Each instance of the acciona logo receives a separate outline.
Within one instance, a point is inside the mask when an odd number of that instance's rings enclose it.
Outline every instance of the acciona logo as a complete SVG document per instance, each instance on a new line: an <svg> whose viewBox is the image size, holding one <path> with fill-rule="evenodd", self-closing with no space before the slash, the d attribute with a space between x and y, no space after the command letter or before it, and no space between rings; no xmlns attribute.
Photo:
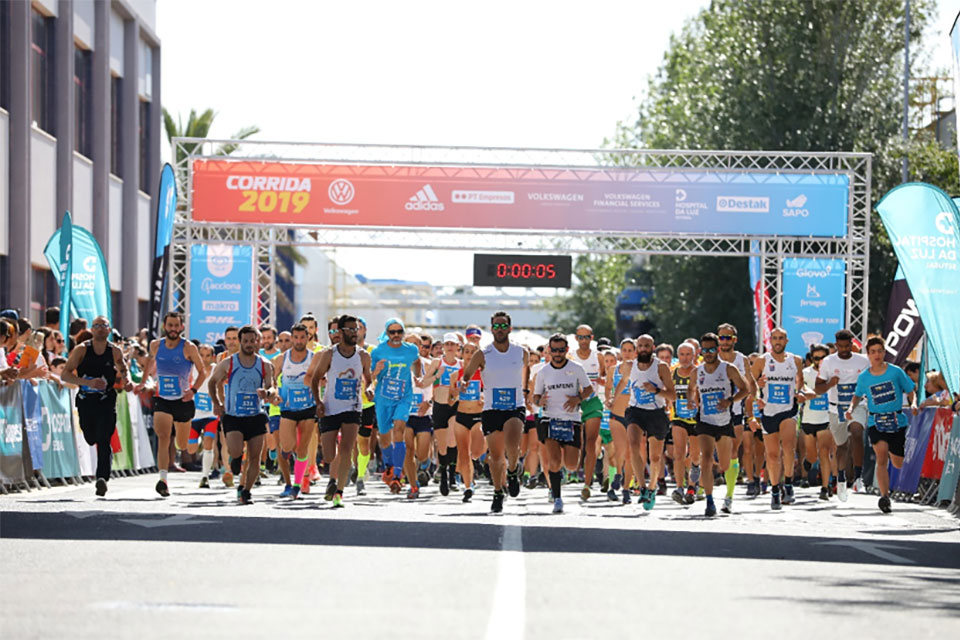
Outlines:
<svg viewBox="0 0 960 640"><path fill-rule="evenodd" d="M428 184L422 187L415 195L410 197L408 202L404 204L407 211L443 211L444 207L430 185Z"/></svg>

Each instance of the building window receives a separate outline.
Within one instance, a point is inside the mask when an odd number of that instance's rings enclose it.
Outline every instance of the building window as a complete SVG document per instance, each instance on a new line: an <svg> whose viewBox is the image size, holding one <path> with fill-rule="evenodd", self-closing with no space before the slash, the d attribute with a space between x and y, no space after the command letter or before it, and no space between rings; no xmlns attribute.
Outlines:
<svg viewBox="0 0 960 640"><path fill-rule="evenodd" d="M150 193L150 186L151 178L149 174L151 153L150 146L151 102L141 99L139 107L140 111L139 116L139 152L140 156L139 171L139 189L146 193Z"/></svg>
<svg viewBox="0 0 960 640"><path fill-rule="evenodd" d="M50 306L56 306L59 302L59 294L57 282L50 269L32 268L32 292L29 316L30 321L36 326L43 325L43 314L45 309Z"/></svg>
<svg viewBox="0 0 960 640"><path fill-rule="evenodd" d="M32 12L32 88L33 124L46 132L55 135L53 124L53 107L54 45L53 24L53 19L44 16L36 11Z"/></svg>
<svg viewBox="0 0 960 640"><path fill-rule="evenodd" d="M6 3L0 2L0 108L9 109L9 83L10 55L10 33L9 28L11 5L13 3Z"/></svg>
<svg viewBox="0 0 960 640"><path fill-rule="evenodd" d="M122 157L121 152L121 116L122 78L117 76L111 76L111 95L110 99L111 121L111 145L110 168L111 173L119 177L121 176Z"/></svg>
<svg viewBox="0 0 960 640"><path fill-rule="evenodd" d="M75 100L75 150L79 152L88 158L92 157L92 137L91 133L92 123L92 52L78 47L75 50L75 73L74 78Z"/></svg>

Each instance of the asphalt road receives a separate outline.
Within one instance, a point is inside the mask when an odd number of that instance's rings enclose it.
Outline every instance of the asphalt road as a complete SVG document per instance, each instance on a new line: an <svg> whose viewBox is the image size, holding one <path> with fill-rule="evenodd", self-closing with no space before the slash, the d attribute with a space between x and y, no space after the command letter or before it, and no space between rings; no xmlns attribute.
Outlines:
<svg viewBox="0 0 960 640"><path fill-rule="evenodd" d="M798 490L798 504L773 513L766 497L748 501L739 487L733 515L704 520L702 502L684 509L663 496L650 513L597 498L580 505L577 485L565 487L566 513L554 516L544 488L508 500L503 515L489 515L490 490L485 482L471 504L461 503L459 493L443 498L432 484L416 502L390 495L382 483L370 480L368 497L359 498L348 488L345 509L334 510L323 499L321 486L298 502L279 500L273 478L254 492L255 505L236 505L235 492L216 481L212 490L197 489L198 474L170 474L172 496L163 500L153 490L157 475L114 479L106 499L96 498L92 484L0 497L0 636L7 638L168 638L175 634L239 638L307 633L320 637L461 638L629 638L649 635L765 638L855 637L860 638L957 637L960 632L960 522L937 509L897 503L891 516L879 513L875 496L853 494L847 503L817 501L816 490Z"/></svg>

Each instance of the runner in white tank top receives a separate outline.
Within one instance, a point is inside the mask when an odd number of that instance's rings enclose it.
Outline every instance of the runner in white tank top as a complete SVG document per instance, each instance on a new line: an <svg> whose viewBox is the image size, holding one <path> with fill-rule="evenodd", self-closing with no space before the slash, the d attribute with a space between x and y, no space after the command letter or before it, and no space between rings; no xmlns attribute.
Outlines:
<svg viewBox="0 0 960 640"><path fill-rule="evenodd" d="M575 334L577 348L570 351L567 357L582 366L593 388L595 393L582 403L580 420L583 424L584 440L584 485L581 491L581 500L586 501L590 498L596 466L599 434L604 413L604 404L597 392L606 382L607 374L602 360L596 350L592 349L593 331L589 325L583 324L577 327Z"/></svg>
<svg viewBox="0 0 960 640"><path fill-rule="evenodd" d="M511 498L519 495L520 487L519 457L526 403L524 383L529 380L528 369L528 359L525 349L509 341L511 326L510 316L504 312L496 312L491 319L492 344L476 352L464 368L460 385L460 393L466 390L467 383L478 369L482 369L484 408L482 416L482 427L487 440L491 474L495 490L490 510L495 513L502 512L504 497L504 477L506 477Z"/></svg>
<svg viewBox="0 0 960 640"><path fill-rule="evenodd" d="M735 402L732 408L732 420L734 432L733 452L727 474L727 498L733 498L733 487L741 467L738 455L741 444L744 442L744 464L747 474L748 497L755 497L759 491L759 482L755 484L754 471L754 455L754 444L752 436L745 444L743 438L745 430L744 402ZM734 365L748 385L748 397L752 398L756 392L756 384L750 372L750 367L744 354L736 350L738 335L736 327L728 322L718 326L719 349L718 354L721 361ZM760 428L759 422L747 421L751 430ZM752 411L748 408L747 417L752 416Z"/></svg>
<svg viewBox="0 0 960 640"><path fill-rule="evenodd" d="M297 499L304 484L309 481L304 479L309 467L310 447L311 440L316 428L318 413L316 405L317 396L308 383L307 377L315 355L308 350L309 333L306 324L295 324L291 330L291 348L272 361L278 374L277 381L281 398L278 443L281 457L286 458L293 452L295 456L293 484L289 491L285 489L282 496ZM307 406L300 406L307 401Z"/></svg>
<svg viewBox="0 0 960 640"><path fill-rule="evenodd" d="M765 403L762 420L767 463L767 471L771 484L771 508L778 511L782 504L794 503L793 478L797 428L795 395L797 390L803 388L802 361L800 357L785 351L788 340L787 332L782 328L776 328L770 334L771 351L755 361L752 372L762 393ZM779 482L781 474L781 458L783 462L784 485L782 492Z"/></svg>
<svg viewBox="0 0 960 640"><path fill-rule="evenodd" d="M821 363L829 353L828 347L821 344L813 344L810 348L811 365L803 370L804 388L798 399L802 403L802 413L801 428L803 432L806 446L806 461L812 465L813 461L819 458L821 482L820 500L828 501L832 495L829 486L829 478L836 475L836 460L832 453L832 447L835 446L829 427L828 398L826 394L816 394L815 389ZM808 481L813 484L813 466L810 467Z"/></svg>

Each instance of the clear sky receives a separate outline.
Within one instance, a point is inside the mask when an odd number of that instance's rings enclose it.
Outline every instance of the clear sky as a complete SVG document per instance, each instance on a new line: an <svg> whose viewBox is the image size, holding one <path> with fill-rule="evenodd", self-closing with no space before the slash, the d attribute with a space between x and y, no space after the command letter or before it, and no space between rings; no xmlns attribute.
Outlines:
<svg viewBox="0 0 960 640"><path fill-rule="evenodd" d="M671 35L707 4L707 0L552 2L526 1L427 1L387 2L291 0L159 0L156 27L162 43L162 103L174 115L212 107L218 115L210 137L227 137L247 124L261 127L258 139L324 142L572 148L596 148L614 131L617 120L631 118L649 77L656 72ZM412 251L339 249L336 258L347 271L377 278L427 279L435 284L469 284L472 272L472 252L444 254L442 272L425 273ZM948 34L957 10L957 0L942 0L938 28L946 51ZM938 50L936 60L948 64L950 55Z"/></svg>

